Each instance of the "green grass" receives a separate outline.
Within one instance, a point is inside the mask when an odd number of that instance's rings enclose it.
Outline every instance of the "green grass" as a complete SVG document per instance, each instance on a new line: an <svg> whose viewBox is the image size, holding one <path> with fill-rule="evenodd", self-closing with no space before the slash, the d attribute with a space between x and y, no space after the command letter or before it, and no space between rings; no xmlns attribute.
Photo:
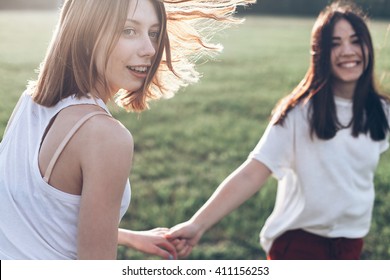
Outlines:
<svg viewBox="0 0 390 280"><path fill-rule="evenodd" d="M244 25L222 33L219 38L226 48L216 61L211 61L199 67L203 77L200 82L183 90L172 99L153 102L150 110L140 114L128 114L113 107L113 113L133 134L135 142L134 166L130 176L133 194L131 205L121 225L136 230L143 230L161 226L170 227L189 218L207 199L226 176L244 161L257 142L267 124L270 111L278 99L288 93L302 78L308 66L310 33L314 18L267 17L249 17ZM27 80L37 76L34 72L45 52L56 18L55 13L45 12L24 13L18 12L0 12L0 136L4 130L6 122ZM258 233L273 207L277 182L271 178L260 192L206 233L191 255L191 259L265 259L264 254L258 243ZM388 152L382 158L376 177L377 196L371 233L367 236L363 259L390 259L390 195L389 190L390 178L390 156ZM373 34L377 58L377 75L385 89L390 93L390 43L387 34L389 23L375 21L370 24ZM148 259L152 257L121 247L119 251L119 258Z"/></svg>

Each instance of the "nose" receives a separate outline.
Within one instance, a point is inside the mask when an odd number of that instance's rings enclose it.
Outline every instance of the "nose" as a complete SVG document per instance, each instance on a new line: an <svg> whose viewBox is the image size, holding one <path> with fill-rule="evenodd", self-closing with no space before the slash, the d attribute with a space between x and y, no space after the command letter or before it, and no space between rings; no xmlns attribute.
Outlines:
<svg viewBox="0 0 390 280"><path fill-rule="evenodd" d="M145 36L145 38L143 39L139 49L139 55L143 57L145 56L148 57L148 56L151 57L155 55L156 53L156 48L155 43L153 43L149 36Z"/></svg>
<svg viewBox="0 0 390 280"><path fill-rule="evenodd" d="M355 53L355 49L354 45L349 42L342 44L341 55L344 56L354 55Z"/></svg>

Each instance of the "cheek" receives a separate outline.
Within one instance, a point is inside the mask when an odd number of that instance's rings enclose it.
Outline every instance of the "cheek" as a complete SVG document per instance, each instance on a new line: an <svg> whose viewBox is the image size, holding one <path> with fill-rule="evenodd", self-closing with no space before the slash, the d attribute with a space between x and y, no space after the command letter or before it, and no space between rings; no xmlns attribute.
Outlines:
<svg viewBox="0 0 390 280"><path fill-rule="evenodd" d="M117 72L120 68L121 69L124 64L123 59L116 50L117 49L114 49L107 62L107 69L108 75L113 72Z"/></svg>
<svg viewBox="0 0 390 280"><path fill-rule="evenodd" d="M364 66L365 70L368 66L370 57L369 59L369 51L367 47L366 46L363 48L364 54L362 54L362 57L364 57L365 64Z"/></svg>
<svg viewBox="0 0 390 280"><path fill-rule="evenodd" d="M112 55L114 57L118 60L125 60L126 57L131 53L132 53L132 42L123 38L120 38L115 47L113 50Z"/></svg>
<svg viewBox="0 0 390 280"><path fill-rule="evenodd" d="M330 60L331 68L332 72L333 72L336 65L337 55L336 50L332 50L330 54Z"/></svg>

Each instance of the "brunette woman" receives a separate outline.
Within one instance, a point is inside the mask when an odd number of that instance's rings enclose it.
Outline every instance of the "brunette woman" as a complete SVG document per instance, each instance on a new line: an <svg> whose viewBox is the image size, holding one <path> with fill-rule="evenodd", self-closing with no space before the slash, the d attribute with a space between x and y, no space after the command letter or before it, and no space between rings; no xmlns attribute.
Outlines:
<svg viewBox="0 0 390 280"><path fill-rule="evenodd" d="M271 174L279 181L275 207L260 233L260 243L270 259L359 259L362 250L364 237L369 231L374 200L373 176L381 154L388 148L389 116L389 99L378 92L374 80L374 51L370 34L362 14L354 5L346 3L333 3L321 12L314 25L311 38L311 62L306 75L297 87L275 107L272 120L261 139L246 161L225 180L201 209L188 221L173 228L167 237L176 239L176 248L181 256L187 256L205 231L256 193Z"/></svg>

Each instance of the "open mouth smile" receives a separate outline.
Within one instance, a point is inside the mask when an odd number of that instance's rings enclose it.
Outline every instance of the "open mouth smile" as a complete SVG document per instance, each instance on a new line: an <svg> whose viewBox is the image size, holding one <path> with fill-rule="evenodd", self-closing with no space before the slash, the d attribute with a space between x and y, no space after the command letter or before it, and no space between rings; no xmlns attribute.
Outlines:
<svg viewBox="0 0 390 280"><path fill-rule="evenodd" d="M356 66L360 65L361 62L359 61L348 61L350 62L346 62L338 63L337 66L341 68L347 68L347 69L356 67Z"/></svg>
<svg viewBox="0 0 390 280"><path fill-rule="evenodd" d="M147 74L148 74L149 70L150 67L146 66L126 66L126 67L132 75L138 78L142 78L142 79L146 78Z"/></svg>
<svg viewBox="0 0 390 280"><path fill-rule="evenodd" d="M142 74L146 74L148 71L148 67L144 66L127 66L127 70L128 69L135 72Z"/></svg>

